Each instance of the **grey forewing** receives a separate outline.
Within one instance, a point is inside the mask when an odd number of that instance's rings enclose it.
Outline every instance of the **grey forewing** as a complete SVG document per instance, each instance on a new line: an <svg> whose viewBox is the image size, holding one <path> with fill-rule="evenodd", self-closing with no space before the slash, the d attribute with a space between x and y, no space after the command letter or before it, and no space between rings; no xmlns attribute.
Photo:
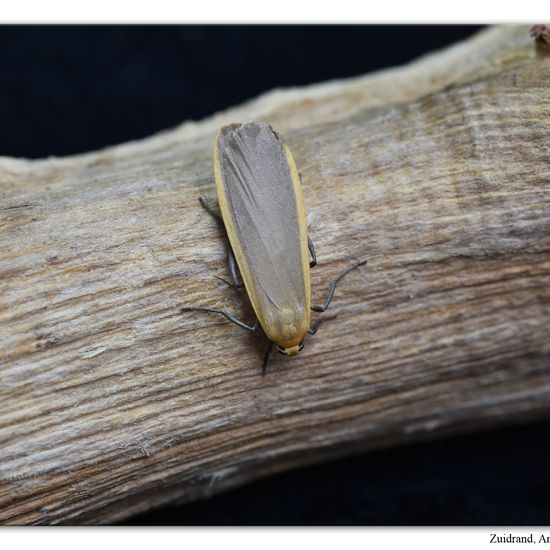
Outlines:
<svg viewBox="0 0 550 550"><path fill-rule="evenodd" d="M281 142L269 127L255 123L249 123L241 126L237 125L227 128L220 137L218 152L228 202L234 214L234 222L243 251L249 265L258 290L258 297L269 307L294 307L305 304L305 293L301 254L297 205L289 167Z"/></svg>

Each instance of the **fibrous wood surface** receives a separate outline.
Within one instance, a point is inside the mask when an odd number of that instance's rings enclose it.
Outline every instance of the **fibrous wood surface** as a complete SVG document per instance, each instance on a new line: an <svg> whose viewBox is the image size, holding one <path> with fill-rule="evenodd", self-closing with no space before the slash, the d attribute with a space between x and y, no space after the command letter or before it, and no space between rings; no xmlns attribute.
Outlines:
<svg viewBox="0 0 550 550"><path fill-rule="evenodd" d="M112 522L167 502L197 498L272 472L356 450L550 415L550 61L534 47L527 26L490 28L472 39L398 69L300 89L275 91L227 112L143 140L79 156L38 161L0 158L0 522L16 524ZM200 208L197 197L213 195L211 152L215 131L223 124L253 119L273 124L290 146L299 168L319 262L312 274L314 304L322 301L332 278L356 260L368 258L368 264L345 279L338 289L331 312L338 317L322 326L297 358L274 356L266 376L259 375L263 342L219 318L178 312L186 305L222 307L251 322L246 299L212 276L227 277L224 234Z"/></svg>

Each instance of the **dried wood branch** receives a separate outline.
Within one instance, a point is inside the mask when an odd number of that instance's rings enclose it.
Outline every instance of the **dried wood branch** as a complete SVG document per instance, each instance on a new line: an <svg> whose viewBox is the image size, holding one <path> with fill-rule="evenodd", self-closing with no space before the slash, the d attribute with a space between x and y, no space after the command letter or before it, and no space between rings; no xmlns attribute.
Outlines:
<svg viewBox="0 0 550 550"><path fill-rule="evenodd" d="M527 27L498 27L407 66L350 80L275 92L211 118L143 140L79 156L38 161L0 158L0 397L0 520L5 523L107 523L170 501L194 499L282 469L354 451L509 422L523 422L550 414L550 66L547 58L537 55ZM251 119L269 122L287 139L302 174L306 206L312 215L311 231L320 260L312 275L315 302L323 300L329 280L357 259L368 257L368 266L350 275L338 290L332 311L338 318L322 327L296 358L275 357L265 378L259 372L264 343L217 318L179 314L184 305L222 306L250 320L246 300L212 276L227 276L223 234L198 205L198 196L212 194L211 149L215 132L221 124Z"/></svg>

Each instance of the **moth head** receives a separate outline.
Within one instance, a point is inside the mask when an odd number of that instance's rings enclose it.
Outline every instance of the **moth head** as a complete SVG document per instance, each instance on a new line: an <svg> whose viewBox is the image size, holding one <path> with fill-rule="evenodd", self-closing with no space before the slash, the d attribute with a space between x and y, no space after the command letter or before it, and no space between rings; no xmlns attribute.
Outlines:
<svg viewBox="0 0 550 550"><path fill-rule="evenodd" d="M275 348L282 354L290 356L293 356L297 354L301 351L303 350L304 345L303 340L300 344L287 348L282 348L278 346L275 343Z"/></svg>

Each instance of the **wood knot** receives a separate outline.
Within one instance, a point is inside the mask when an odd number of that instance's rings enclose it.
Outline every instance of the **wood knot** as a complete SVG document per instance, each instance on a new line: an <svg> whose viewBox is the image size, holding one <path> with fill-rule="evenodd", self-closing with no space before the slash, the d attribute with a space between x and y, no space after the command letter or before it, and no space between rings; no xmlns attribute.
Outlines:
<svg viewBox="0 0 550 550"><path fill-rule="evenodd" d="M535 42L536 52L537 58L545 58L550 57L550 24L540 24L538 25L533 25L530 30L530 36L534 38Z"/></svg>

